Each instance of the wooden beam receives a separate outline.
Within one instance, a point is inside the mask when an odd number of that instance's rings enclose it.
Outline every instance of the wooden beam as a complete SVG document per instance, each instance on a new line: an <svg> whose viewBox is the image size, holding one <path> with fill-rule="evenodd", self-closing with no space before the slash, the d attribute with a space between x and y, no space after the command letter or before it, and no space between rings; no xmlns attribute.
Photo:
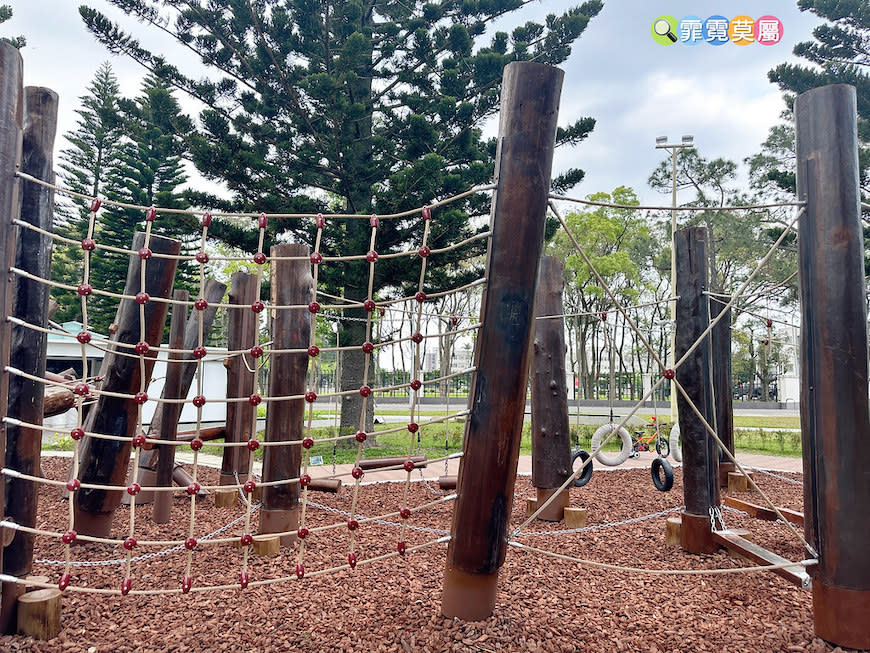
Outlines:
<svg viewBox="0 0 870 653"><path fill-rule="evenodd" d="M786 563L790 561L746 539L737 533L726 530L724 531L713 531L713 539L718 545L761 565L777 565ZM772 573L780 576L797 586L808 590L812 584L811 580L804 567L800 565L795 565L787 567L772 569Z"/></svg>
<svg viewBox="0 0 870 653"><path fill-rule="evenodd" d="M724 502L726 506L742 511L755 518L767 521L775 521L779 518L772 509L743 500L734 497L726 496ZM804 517L803 513L784 508L778 507L786 521L802 526L804 525Z"/></svg>

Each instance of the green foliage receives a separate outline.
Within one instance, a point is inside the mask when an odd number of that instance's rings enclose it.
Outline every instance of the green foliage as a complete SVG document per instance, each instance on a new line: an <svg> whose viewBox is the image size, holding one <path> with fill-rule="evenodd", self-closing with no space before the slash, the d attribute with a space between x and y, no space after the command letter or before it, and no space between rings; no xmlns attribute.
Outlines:
<svg viewBox="0 0 870 653"><path fill-rule="evenodd" d="M551 13L543 24L529 23L508 35L499 31L484 42L487 29L496 19L525 5L522 0L434 0L424 4L395 0L278 0L239 1L108 0L131 17L171 35L192 51L208 71L197 80L161 55L153 53L93 7L82 6L79 11L87 27L109 51L134 58L165 83L183 90L205 106L188 138L192 158L200 174L227 187L229 199L193 192L188 198L197 205L260 212L326 212L337 204L344 213L396 213L456 194L492 179L495 142L482 139L481 124L497 110L502 69L509 61L530 60L553 64L565 61L575 40L602 7L600 0L590 0L559 15ZM473 195L434 212L428 243L433 250L467 238L475 232L473 218L488 213L488 197ZM441 289L462 285L479 274L475 266L464 263L484 251L485 241L478 241L429 259L427 285ZM321 266L319 280L328 292L358 301L368 293L368 264L361 260ZM365 221L328 222L320 247L325 256L367 251L370 228ZM417 215L403 220L380 222L376 245L378 253L405 250L420 243L424 223ZM374 294L408 294L407 260L381 258L375 270ZM216 219L209 233L243 251L254 252L255 235ZM309 225L276 221L269 226L267 246L279 238L312 243L313 231ZM365 362L361 352L348 352L344 360L343 389L359 387ZM364 336L361 310L346 310L340 333L341 342L361 342ZM578 142L592 126L588 119L568 127L561 136L565 143ZM347 428L356 422L360 397L346 396Z"/></svg>
<svg viewBox="0 0 870 653"><path fill-rule="evenodd" d="M14 46L15 48L20 49L26 45L26 38L23 36L18 36L16 37L2 37L2 40ZM0 24L4 23L11 19L13 15L13 11L10 5L5 5L0 5Z"/></svg>

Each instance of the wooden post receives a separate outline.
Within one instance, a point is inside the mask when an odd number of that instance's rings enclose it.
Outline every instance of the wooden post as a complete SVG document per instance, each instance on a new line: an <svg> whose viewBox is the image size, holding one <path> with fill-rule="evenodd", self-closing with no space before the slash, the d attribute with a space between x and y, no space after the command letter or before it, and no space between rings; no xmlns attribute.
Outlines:
<svg viewBox="0 0 870 653"><path fill-rule="evenodd" d="M131 438L121 441L87 437L81 441L79 479L83 484L124 485L132 446L131 441L137 426L138 407L133 399L100 394L84 425L87 432L124 436ZM102 537L110 537L112 517L121 500L121 491L81 488L74 493L75 527L79 533ZM102 391L133 395L139 392L142 373L138 357L118 355L110 345L101 368L103 375ZM144 376L146 389L154 366L156 350L162 339L168 303L152 300L144 304L146 342L153 348L145 357ZM153 257L146 264L145 291L151 298L167 298L171 290L178 260ZM115 321L118 327L112 338L113 343L135 344L140 341L140 305L132 299L125 299L120 302ZM131 255L124 295L133 296L142 290L140 277L142 260L137 255ZM179 255L180 241L152 234L148 245L154 254ZM145 233L137 232L133 239L133 250L137 251L145 245ZM124 348L123 353L133 352L131 348Z"/></svg>
<svg viewBox="0 0 870 653"><path fill-rule="evenodd" d="M838 646L860 649L870 649L870 558L870 524L865 511L870 502L870 445L870 409L867 396L868 378L867 316L864 271L864 248L859 197L856 89L845 85L832 85L808 91L795 100L798 197L808 203L799 226L799 260L801 299L801 409L805 518L805 537L818 552L818 566L811 567L815 631L818 636Z"/></svg>
<svg viewBox="0 0 870 653"><path fill-rule="evenodd" d="M162 440L173 442L176 438L179 418L183 408L183 404L169 403L160 403L156 409L148 434L157 433ZM172 352L168 355L166 374L161 399L180 399L186 397L187 390L182 388L183 362L183 354ZM172 474L175 458L175 446L170 445L157 448L158 462L155 478L155 485L169 488L172 484ZM170 321L169 349L183 349L185 320L187 312L185 304L173 304ZM154 496L153 519L155 523L161 524L170 522L171 507L173 496L168 492L156 492ZM187 302L190 294L185 290L174 290L173 299L180 302Z"/></svg>
<svg viewBox="0 0 870 653"><path fill-rule="evenodd" d="M729 309L712 331L712 371L713 377L715 425L719 437L729 452L734 455L732 376L731 343L731 310ZM728 473L736 471L735 465L726 456L724 452L719 450L719 479L720 487L726 487L728 483ZM718 295L711 298L709 302L711 321L722 313L731 298Z"/></svg>
<svg viewBox="0 0 870 653"><path fill-rule="evenodd" d="M693 553L710 553L719 548L712 538L710 509L719 505L718 447L684 397L678 394L678 406L682 443L684 494L685 508L682 514L682 547ZM707 328L710 322L707 292L707 245L708 231L702 227L690 227L675 232L675 253L677 268L677 288L675 350L676 360L680 360ZM708 335L676 371L677 380L708 423L713 425L714 411L711 378L711 339Z"/></svg>
<svg viewBox="0 0 870 653"><path fill-rule="evenodd" d="M0 263L3 275L0 279L0 309L3 313L0 323L0 415L6 417L10 376L5 370L9 363L12 338L11 325L5 318L11 314L14 278L9 271L15 261L15 230L11 222L18 217L18 181L15 176L20 161L24 103L22 86L23 66L20 54L16 48L8 43L0 41ZM20 585L3 582L0 586L0 634L14 633L15 623L14 615L17 598L21 592ZM0 420L0 451L6 452L7 426L6 420ZM5 478L0 483L0 505L5 505ZM3 547L0 545L0 568L4 565ZM0 529L0 543L7 534Z"/></svg>
<svg viewBox="0 0 870 653"><path fill-rule="evenodd" d="M53 182L53 150L57 119L58 98L56 93L45 88L27 87L25 91L25 111L21 170L25 173L47 182ZM42 430L9 425L7 432L5 467L31 475L39 475ZM39 378L45 376L46 334L27 327L13 326L10 363L12 367ZM8 415L28 423L42 425L44 411L45 383L13 375L9 380ZM36 327L46 327L49 289L46 284L19 277L14 283L13 310L14 316ZM19 231L15 266L42 279L50 279L51 237L23 228ZM28 527L35 527L37 510L37 486L34 482L13 478L6 478L5 517ZM49 189L26 181L20 189L20 220L46 231L51 231L53 216L53 194ZM20 577L30 574L33 552L33 535L18 531L4 552L3 573Z"/></svg>
<svg viewBox="0 0 870 653"><path fill-rule="evenodd" d="M546 319L537 319L534 324L534 348L531 385L532 481L536 491L537 507L546 502L572 473L565 365L566 349L563 317ZM563 267L559 257L542 257L536 297L536 317L562 315ZM538 517L543 520L560 522L571 496L567 487Z"/></svg>
<svg viewBox="0 0 870 653"><path fill-rule="evenodd" d="M490 617L495 605L497 573L505 558L509 517L511 512L527 387L533 319L535 283L542 247L560 93L563 71L538 63L514 62L505 66L502 88L501 113L495 174L497 186L492 202L491 235L487 266L489 282L482 303L482 324L475 355L476 370L458 482L458 497L454 511L443 586L442 614L471 621Z"/></svg>
<svg viewBox="0 0 870 653"><path fill-rule="evenodd" d="M271 303L277 306L299 306L300 308L276 310L272 320L272 348L277 349L302 349L302 354L276 353L271 355L269 373L269 395L303 395L306 390L309 356L304 350L308 348L312 326L312 315L307 309L313 286L308 246L299 244L280 244L271 247L271 257L305 257L301 260L275 260L272 265L271 288ZM293 484L263 487L259 526L260 533L295 531L298 526L299 485ZM272 402L267 411L265 441L301 440L305 406L304 399ZM300 477L301 445L286 446L268 447L264 450L263 481L270 482ZM284 536L281 544L290 545L294 537Z"/></svg>
<svg viewBox="0 0 870 653"><path fill-rule="evenodd" d="M46 640L54 638L59 634L61 627L61 603L62 591L56 588L47 588L25 593L18 598L17 630L20 634L40 640Z"/></svg>
<svg viewBox="0 0 870 653"><path fill-rule="evenodd" d="M255 275L239 270L231 278L229 303L243 306L239 309L231 309L229 313L228 346L230 350L251 349L258 326L258 314L253 312L250 307L259 297L260 289ZM228 359L225 363L227 370L227 398L241 397L248 398L255 392L255 378L249 369L254 369L256 364L249 354L241 354ZM246 401L227 404L227 442L245 442L252 438L256 408ZM236 474L247 474L250 451L244 447L226 447L223 452L220 485L236 485ZM237 490L233 489L233 502Z"/></svg>

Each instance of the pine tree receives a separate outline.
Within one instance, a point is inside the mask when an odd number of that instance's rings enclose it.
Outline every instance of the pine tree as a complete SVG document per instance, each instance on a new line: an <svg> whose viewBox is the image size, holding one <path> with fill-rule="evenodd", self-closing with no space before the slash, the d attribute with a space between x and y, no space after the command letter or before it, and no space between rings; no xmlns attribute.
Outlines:
<svg viewBox="0 0 870 653"><path fill-rule="evenodd" d="M112 191L110 176L120 152L123 129L119 106L121 99L118 83L109 63L100 66L87 90L87 95L80 98L81 107L75 111L79 116L76 129L64 135L71 146L61 152L59 165L62 184L71 190L91 197L104 196ZM59 194L55 231L60 235L71 239L78 243L87 235L88 229L90 201L69 199ZM52 259L52 280L69 283L71 279L82 279L83 253L79 244L70 245L55 243ZM80 298L75 293L53 288L51 294L60 306L55 319L61 322L82 319ZM102 298L93 295L89 301L95 305L103 302ZM100 255L97 251L91 258L96 264Z"/></svg>
<svg viewBox="0 0 870 653"><path fill-rule="evenodd" d="M573 43L603 6L599 0L591 0L541 23L529 22L508 33L495 31L487 44L480 42L493 21L524 6L528 0L254 0L245 3L232 0L108 0L134 18L170 34L196 54L214 76L193 80L163 57L153 54L94 8L79 9L88 29L112 52L131 56L160 78L184 90L205 105L190 140L194 163L206 178L223 183L232 195L229 202L201 193L192 198L202 206L272 212L311 212L335 210L363 214L399 211L462 192L492 179L495 142L482 139L482 124L497 111L503 66L518 59L557 64L567 59ZM474 194L434 214L431 248L443 247L474 234L471 217L486 215L488 199ZM320 277L330 291L356 302L366 297L368 287L365 261L322 266ZM325 254L366 252L370 230L366 221L330 222L322 248ZM480 241L466 248L431 258L427 283L439 288L467 281L456 264L484 251ZM376 246L381 253L411 247L420 242L423 222L418 217L381 223ZM403 293L408 262L385 259L377 264L374 293ZM365 359L361 352L347 352L343 362L343 389L360 387ZM250 252L255 248L255 232L214 223L211 232ZM361 342L364 336L363 310L345 310L340 341ZM595 121L583 119L558 132L561 144L576 144L590 132ZM359 413L359 396L343 398L342 429L354 429ZM289 227L272 222L269 237L286 228L296 240L311 242L313 230L298 224ZM579 182L583 172L569 169L555 184L560 190Z"/></svg>
<svg viewBox="0 0 870 653"><path fill-rule="evenodd" d="M798 43L794 49L794 54L811 62L813 66L781 64L769 72L768 78L789 94L786 99L790 107L794 96L816 87L837 83L844 83L854 85L857 91L858 125L859 138L862 144L860 156L862 182L867 182L870 157L870 78L867 71L870 64L870 5L866 0L797 0L800 11L809 11L828 21L816 27L813 32L814 41Z"/></svg>

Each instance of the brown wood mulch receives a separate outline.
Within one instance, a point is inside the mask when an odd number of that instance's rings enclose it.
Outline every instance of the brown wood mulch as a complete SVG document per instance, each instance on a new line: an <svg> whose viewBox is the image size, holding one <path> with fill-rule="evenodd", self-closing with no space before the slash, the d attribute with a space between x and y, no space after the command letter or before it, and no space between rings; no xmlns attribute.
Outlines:
<svg viewBox="0 0 870 653"><path fill-rule="evenodd" d="M357 531L356 551L360 561L356 568L260 587L157 596L64 593L62 633L48 642L17 636L0 638L0 650L9 651L350 651L533 651L550 652L579 651L831 651L836 649L813 636L810 592L795 587L768 571L714 576L660 576L596 569L510 547L501 573L495 614L483 622L460 622L440 615L441 584L447 544L443 543L399 557L364 565L364 559L394 551L401 532L396 526L366 522ZM689 569L749 566L723 553L695 556L664 544L665 515L621 525L565 535L563 524L533 523L526 531L555 533L519 538L524 544L596 561L654 569ZM656 492L647 470L596 471L586 488L572 490L571 505L588 508L588 526L603 526L679 507L683 503L680 469L671 493ZM237 547L199 545L193 554L193 585L238 583L242 555ZM726 526L751 529L754 541L794 561L805 558L799 541L783 527L725 510ZM133 589L179 588L185 571L185 551L133 563ZM342 565L347 561L349 531L343 527L309 535L305 560L306 572ZM189 498L180 493L175 497L171 524L157 526L150 522L150 506L137 506L136 535L139 540L184 538L188 536ZM401 508L403 483L384 483L361 487L358 514L369 517ZM437 538L450 525L450 502L412 515L407 523L437 532L406 531L408 547ZM250 559L250 581L294 575L297 562L296 550L284 547L278 556ZM217 509L209 496L198 503L196 531L198 539L243 514L243 507ZM73 586L121 588L123 565L73 568ZM41 489L39 527L66 531L67 505L55 487ZM801 510L801 486L758 473L755 480L781 506ZM125 557L121 546L86 544L73 547L73 559L107 560ZM336 510L349 510L352 488L346 486L338 495L312 494L313 501ZM515 527L524 519L525 497L534 496L527 478L520 477L511 521ZM56 560L64 558L60 540L39 537L34 558ZM436 499L437 487L413 483L408 504L416 506ZM345 515L309 506L310 526L346 521ZM67 460L44 459L43 472L50 478L65 478ZM130 509L117 511L114 535L126 538ZM54 583L62 571L57 567L35 562L34 573L49 575ZM217 474L210 470L200 473L203 484L216 482ZM136 555L166 549L138 546ZM760 503L756 494L741 496Z"/></svg>

